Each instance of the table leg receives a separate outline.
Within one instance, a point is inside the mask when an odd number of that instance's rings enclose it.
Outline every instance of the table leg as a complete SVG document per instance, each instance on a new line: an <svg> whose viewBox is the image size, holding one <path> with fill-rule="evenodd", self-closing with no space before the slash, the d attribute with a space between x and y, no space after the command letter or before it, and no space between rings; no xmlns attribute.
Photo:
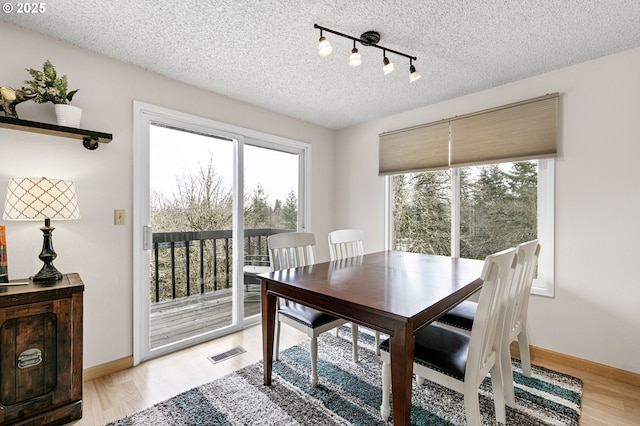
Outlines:
<svg viewBox="0 0 640 426"><path fill-rule="evenodd" d="M401 323L396 326L394 334L390 339L390 352L391 360L393 419L393 425L410 425L410 420L412 388L413 364L415 339L413 335L413 329L406 323Z"/></svg>
<svg viewBox="0 0 640 426"><path fill-rule="evenodd" d="M266 281L261 279L261 294L262 331L263 347L263 366L264 374L263 381L264 385L271 385L274 342L274 334L275 320L277 297L267 294L266 289Z"/></svg>

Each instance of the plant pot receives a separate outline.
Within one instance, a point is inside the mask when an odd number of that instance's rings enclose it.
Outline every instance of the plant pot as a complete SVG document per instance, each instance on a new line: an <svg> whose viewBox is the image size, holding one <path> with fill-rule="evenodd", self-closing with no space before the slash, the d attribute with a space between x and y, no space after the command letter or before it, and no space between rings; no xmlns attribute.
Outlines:
<svg viewBox="0 0 640 426"><path fill-rule="evenodd" d="M55 104L54 106L58 125L63 126L70 127L79 128L82 114L82 109L78 107L66 104Z"/></svg>

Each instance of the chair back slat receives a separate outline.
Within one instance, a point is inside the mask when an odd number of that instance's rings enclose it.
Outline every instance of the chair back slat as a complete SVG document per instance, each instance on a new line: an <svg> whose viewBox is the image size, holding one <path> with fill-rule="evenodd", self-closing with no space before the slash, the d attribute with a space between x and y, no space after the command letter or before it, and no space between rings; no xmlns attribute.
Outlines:
<svg viewBox="0 0 640 426"><path fill-rule="evenodd" d="M537 239L528 242L520 244L516 247L518 261L514 275L514 281L509 296L509 301L505 318L505 326L506 332L505 336L509 342L515 338L525 323L527 314L529 297L532 285L533 279L535 275L540 251L540 245Z"/></svg>
<svg viewBox="0 0 640 426"><path fill-rule="evenodd" d="M333 231L328 234L328 238L330 254L330 260L337 260L352 257L364 255L363 244L363 234L361 230L351 229L344 229L342 230Z"/></svg>
<svg viewBox="0 0 640 426"><path fill-rule="evenodd" d="M315 249L315 236L311 233L282 233L269 236L267 240L270 262L272 271L310 265L315 263L316 256Z"/></svg>

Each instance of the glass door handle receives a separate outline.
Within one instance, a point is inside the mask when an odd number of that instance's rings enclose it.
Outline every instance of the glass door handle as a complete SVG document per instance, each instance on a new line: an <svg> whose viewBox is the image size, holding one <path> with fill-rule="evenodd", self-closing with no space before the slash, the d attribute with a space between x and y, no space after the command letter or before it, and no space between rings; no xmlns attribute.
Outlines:
<svg viewBox="0 0 640 426"><path fill-rule="evenodd" d="M151 250L153 247L153 234L152 227L147 225L143 226L143 250Z"/></svg>

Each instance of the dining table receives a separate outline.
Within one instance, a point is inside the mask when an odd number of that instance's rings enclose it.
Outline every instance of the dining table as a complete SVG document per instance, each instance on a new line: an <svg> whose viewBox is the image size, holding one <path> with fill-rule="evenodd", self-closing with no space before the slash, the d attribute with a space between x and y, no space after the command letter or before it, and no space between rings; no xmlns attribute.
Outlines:
<svg viewBox="0 0 640 426"><path fill-rule="evenodd" d="M410 421L415 333L419 331L480 289L482 285L481 274L485 261L452 257L396 251L381 251L360 256L260 274L264 377L264 385L271 385L274 342L274 333L278 298L294 301L338 317L389 335L392 377L393 425L409 425Z"/></svg>

